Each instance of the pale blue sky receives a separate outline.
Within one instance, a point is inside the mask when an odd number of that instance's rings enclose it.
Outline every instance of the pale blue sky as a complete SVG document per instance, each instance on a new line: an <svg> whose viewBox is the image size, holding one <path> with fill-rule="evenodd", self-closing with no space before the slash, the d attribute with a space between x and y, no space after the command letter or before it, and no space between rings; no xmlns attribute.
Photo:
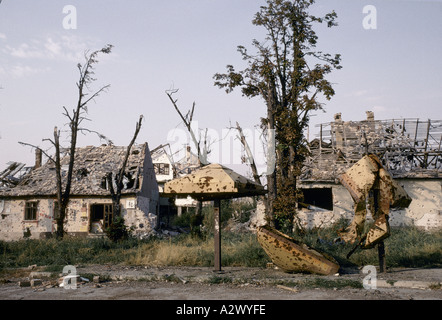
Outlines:
<svg viewBox="0 0 442 320"><path fill-rule="evenodd" d="M20 161L32 166L34 159L33 150L17 143L22 141L49 148L49 144L40 141L51 136L55 125L62 127L66 120L62 115L62 105L72 109L76 102L77 62L83 62L82 54L87 49L98 49L109 43L115 46L111 55L102 57L96 69L95 89L110 83L110 89L89 106L89 128L100 132L109 137L117 145L128 145L139 115L144 114L145 120L137 142L148 142L151 149L166 142L175 128L183 129L179 118L165 94L165 90L172 87L179 88L178 103L185 112L196 102L195 118L201 128L208 128L222 136L222 130L237 121L245 128L253 129L265 112L265 106L261 100L243 98L239 92L227 95L224 91L213 86L213 74L224 71L228 63L240 67L243 63L236 50L237 44L249 47L253 38L262 39L264 31L250 23L254 14L265 1L254 0L165 0L161 1L59 0L3 0L0 4L0 87L0 163L1 171L8 161ZM344 120L363 120L367 109L374 111L376 119L404 118L441 119L442 75L442 1L369 0L318 0L311 13L323 13L333 10L337 11L339 27L318 29L319 49L325 52L342 54L342 69L332 73L329 78L335 85L336 95L325 106L326 113L320 112L311 119L311 139L317 123L332 121L334 113L341 112ZM372 4L377 10L377 29L369 30L363 29L363 7ZM74 5L77 11L77 29L67 30L63 28L63 8L67 5ZM94 136L81 136L80 145L97 145L101 142ZM215 151L213 162L222 162Z"/></svg>

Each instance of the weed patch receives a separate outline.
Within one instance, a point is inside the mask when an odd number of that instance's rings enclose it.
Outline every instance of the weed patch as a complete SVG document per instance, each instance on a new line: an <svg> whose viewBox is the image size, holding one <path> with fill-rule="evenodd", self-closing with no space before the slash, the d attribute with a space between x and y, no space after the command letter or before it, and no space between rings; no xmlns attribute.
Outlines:
<svg viewBox="0 0 442 320"><path fill-rule="evenodd" d="M30 239L12 242L0 241L0 269L27 267L31 265L46 266L46 270L52 272L61 272L65 265L116 264L154 266L194 266L209 267L214 265L214 255L213 236L208 235L202 239L188 234L183 234L173 238L163 239L156 238L141 240L131 238L124 241L114 242L106 238L98 238L90 239L66 237L62 240L50 239L34 240ZM402 228L392 228L391 236L385 240L387 267L442 267L442 230L430 232L411 227ZM334 241L337 232L333 228L313 230L301 235L297 234L292 235L310 246L328 254L336 259L342 267L351 266L378 265L377 249L357 250L348 260L346 256L353 246ZM265 267L270 260L258 242L254 233L238 233L222 232L222 265L234 267Z"/></svg>
<svg viewBox="0 0 442 320"><path fill-rule="evenodd" d="M322 278L311 278L313 279L308 279L301 281L297 283L297 287L304 288L317 288L332 289L355 288L359 289L363 288L361 281L354 280L348 279L335 279L337 280Z"/></svg>
<svg viewBox="0 0 442 320"><path fill-rule="evenodd" d="M208 281L209 284L218 284L227 283L231 283L233 282L232 278L229 277L219 276L214 275L210 277Z"/></svg>

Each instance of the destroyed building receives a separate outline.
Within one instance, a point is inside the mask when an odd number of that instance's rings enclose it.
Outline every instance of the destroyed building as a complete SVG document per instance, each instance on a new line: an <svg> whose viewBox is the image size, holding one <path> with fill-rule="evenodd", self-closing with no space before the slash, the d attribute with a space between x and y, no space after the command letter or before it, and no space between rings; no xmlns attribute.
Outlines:
<svg viewBox="0 0 442 320"><path fill-rule="evenodd" d="M1 172L0 173L0 189L5 188L13 187L17 185L20 181L23 176L29 172L32 168L33 167L28 167L23 163L11 161L7 163L7 168ZM38 154L41 153L39 149Z"/></svg>
<svg viewBox="0 0 442 320"><path fill-rule="evenodd" d="M427 229L438 228L442 227L442 194L441 190L442 186L442 153L441 149L442 135L442 120L399 119L387 120L374 120L374 112L366 111L367 117L362 121L343 121L340 113L336 114L333 122L318 125L319 130L318 137L309 143L310 155L306 160L300 180L300 187L303 194L303 199L299 205L301 209L298 217L302 226L309 228L337 222L340 218L351 219L354 212L353 201L347 189L339 183L338 177L359 160L367 153L377 154L383 165L405 190L412 199L410 206L406 209L392 209L390 215L390 222L391 226L413 225Z"/></svg>
<svg viewBox="0 0 442 320"><path fill-rule="evenodd" d="M193 172L200 167L198 156L193 153L190 146L186 145L183 150L179 150L172 155L169 144L158 146L151 151L151 155L159 188L160 196L160 215L169 217L176 214L180 216L183 210L197 206L198 202L189 196L186 198L177 198L172 200L170 197L161 197L165 183L172 180L186 175ZM175 161L173 156L182 156L179 160Z"/></svg>
<svg viewBox="0 0 442 320"><path fill-rule="evenodd" d="M65 229L68 234L80 236L103 235L104 231L112 220L112 199L107 182L106 175L112 172L115 176L123 162L127 148L110 145L104 145L98 147L90 146L82 148L77 148L75 158L71 191L65 224ZM49 160L42 165L41 153L36 153L36 165L29 173L22 177L18 185L4 186L0 189L0 240L8 241L21 239L25 237L36 238L49 237L55 233L57 225L55 220L58 204L56 193L55 163ZM159 192L148 144L141 144L132 147L125 172L124 185L121 195L122 214L127 225L134 228L134 234L146 234L156 227L158 211ZM66 175L69 157L65 156L62 160L62 175Z"/></svg>

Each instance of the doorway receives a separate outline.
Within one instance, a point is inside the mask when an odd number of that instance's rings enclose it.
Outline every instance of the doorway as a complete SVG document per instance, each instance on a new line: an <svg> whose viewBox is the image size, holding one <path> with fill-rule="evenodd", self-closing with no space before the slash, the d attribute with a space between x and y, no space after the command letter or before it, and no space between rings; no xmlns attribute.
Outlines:
<svg viewBox="0 0 442 320"><path fill-rule="evenodd" d="M90 207L91 216L90 214L90 232L95 233L101 233L105 230L111 225L113 218L113 208L112 204L92 204Z"/></svg>

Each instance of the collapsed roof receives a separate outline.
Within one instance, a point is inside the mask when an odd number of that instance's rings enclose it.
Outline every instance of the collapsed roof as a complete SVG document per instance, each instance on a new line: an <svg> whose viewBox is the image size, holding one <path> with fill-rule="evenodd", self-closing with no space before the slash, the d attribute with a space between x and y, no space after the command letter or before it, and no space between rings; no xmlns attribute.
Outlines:
<svg viewBox="0 0 442 320"><path fill-rule="evenodd" d="M71 191L71 195L82 196L110 196L105 176L111 172L115 175L119 170L123 162L128 147L108 145L103 145L98 147L90 146L76 149ZM49 160L43 165L34 169L24 176L16 187L5 188L0 191L0 197L52 196L56 196L56 173L54 161ZM144 170L153 169L153 168L144 168L145 155L148 150L147 143L140 145L134 145L131 150L126 167L125 176L123 182L125 186L121 194L129 194L139 192L141 185L141 179ZM67 174L69 159L69 155L65 155L61 160L62 174L62 180Z"/></svg>
<svg viewBox="0 0 442 320"><path fill-rule="evenodd" d="M328 181L336 181L338 177L359 160L367 153L376 154L381 160L384 166L394 178L441 178L442 154L441 148L442 136L442 120L397 119L387 120L375 120L373 112L367 111L367 119L362 121L343 121L340 113L336 114L334 122L319 124L319 138L310 142L309 146L311 153L305 162L301 180Z"/></svg>

